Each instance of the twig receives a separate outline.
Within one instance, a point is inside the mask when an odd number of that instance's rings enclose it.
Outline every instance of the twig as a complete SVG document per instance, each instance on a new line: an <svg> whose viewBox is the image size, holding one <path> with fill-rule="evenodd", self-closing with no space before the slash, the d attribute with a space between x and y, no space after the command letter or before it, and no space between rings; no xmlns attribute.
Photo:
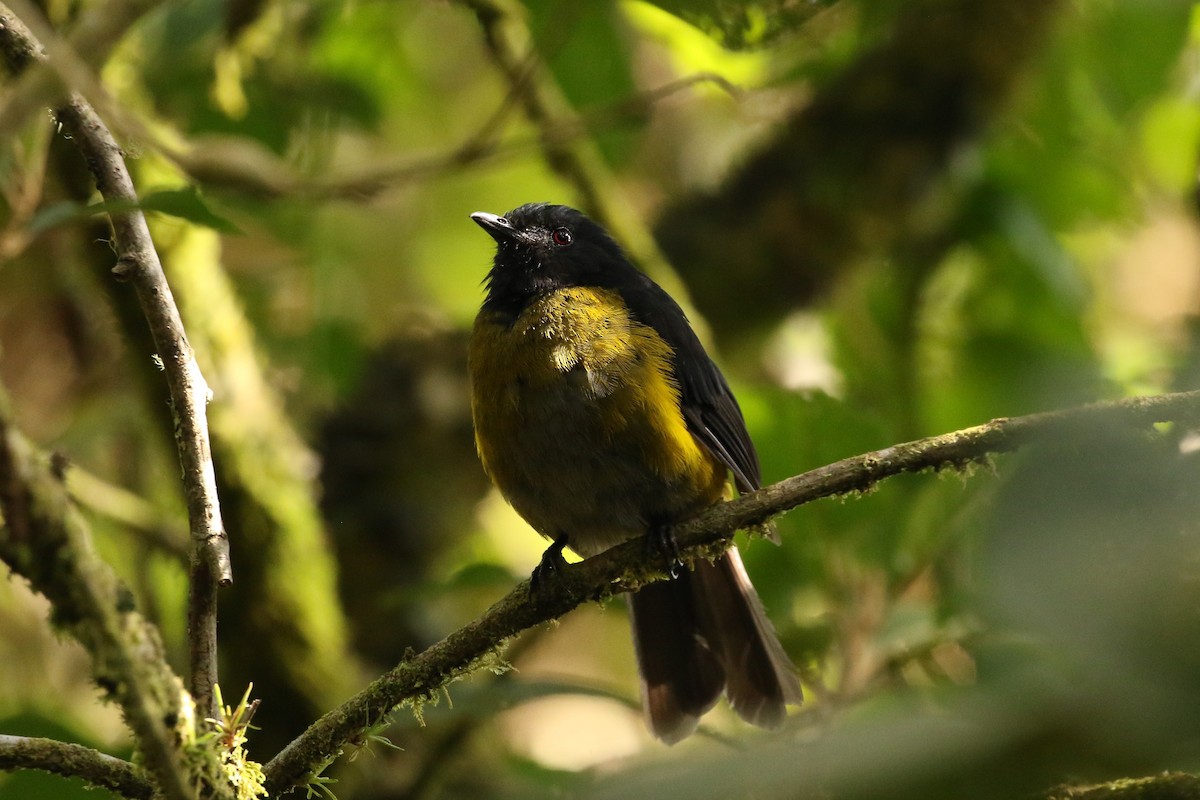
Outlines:
<svg viewBox="0 0 1200 800"><path fill-rule="evenodd" d="M118 258L113 274L133 285L149 326L166 378L176 421L176 435L193 544L191 560L189 599L190 689L201 714L206 717L217 714L211 689L217 681L216 634L216 587L232 582L227 538L221 518L207 425L208 388L186 338L181 320L141 209L134 208L110 214ZM137 204L137 196L121 151L105 124L78 94L56 113L58 121L84 158L106 202L129 209ZM21 58L43 60L41 47L4 4L0 4L0 49L18 56L9 59L16 64Z"/></svg>
<svg viewBox="0 0 1200 800"><path fill-rule="evenodd" d="M147 770L164 796L173 800L190 800L196 796L196 782L205 784L214 797L228 798L228 787L214 753L205 747L185 747L182 730L190 727L183 685L167 664L158 630L136 612L132 596L94 549L86 523L69 498L56 469L37 456L28 442L12 426L6 400L0 395L0 507L6 523L0 529L0 558L51 602L56 625L83 645L90 655L96 684L122 708L124 719L137 739Z"/></svg>
<svg viewBox="0 0 1200 800"><path fill-rule="evenodd" d="M113 274L134 286L167 380L176 423L176 440L180 458L193 547L191 559L189 597L190 691L205 717L216 713L211 687L217 682L216 643L216 594L218 585L228 585L232 580L227 537L221 517L207 424L208 387L188 343L178 311L141 210L136 209L111 215L118 258ZM85 102L77 99L58 111L58 119L86 160L101 193L107 202L136 203L137 197L120 149L105 126Z"/></svg>
<svg viewBox="0 0 1200 800"><path fill-rule="evenodd" d="M128 762L81 745L43 738L25 737L0 734L0 770L34 769L68 777L79 778L94 786L110 790L130 800L148 800L154 795L154 786L145 779L139 768Z"/></svg>
<svg viewBox="0 0 1200 800"><path fill-rule="evenodd" d="M597 601L665 578L668 565L661 552L636 539L564 569L560 579L532 596L528 581L523 582L481 616L420 653L400 663L346 703L323 716L265 766L267 788L274 794L300 785L352 739L379 723L383 716L402 701L427 696L466 672L510 637L529 627L559 617L586 601ZM763 524L768 518L817 499L867 490L886 477L929 469L959 468L1040 440L1093 436L1098 425L1149 426L1157 422L1200 420L1200 391L1141 397L1007 419L998 419L976 427L904 443L830 464L711 508L691 520L673 526L671 532L687 558L708 557L727 548L733 532Z"/></svg>
<svg viewBox="0 0 1200 800"><path fill-rule="evenodd" d="M499 140L513 97L512 91L476 132L450 149L421 154L359 170L347 170L326 175L310 177L299 174L285 160L263 147L233 137L211 136L187 141L187 146L166 154L179 168L199 183L226 187L262 197L300 197L318 199L369 200L388 188L465 168L531 153L539 149L541 135L522 134ZM645 116L656 104L673 95L700 84L711 84L734 96L739 91L724 78L703 71L582 113L579 117L550 122L548 135L557 141L571 142L617 122Z"/></svg>
<svg viewBox="0 0 1200 800"><path fill-rule="evenodd" d="M362 673L350 647L347 621L338 596L336 559L322 519L314 477L316 458L287 415L286 405L264 370L255 345L255 331L220 260L220 241L216 231L193 226L175 237L163 256L178 263L170 278L203 369L223 402L211 409L210 424L216 458L222 467L223 487L233 488L232 503L226 497L223 511L228 521L239 521L239 542L257 556L243 573L238 602L252 604L257 613L234 623L234 640L251 648L256 669L278 679L268 688L268 707L291 719L287 726L297 731L314 719L313 710L326 710L360 686Z"/></svg>
<svg viewBox="0 0 1200 800"><path fill-rule="evenodd" d="M70 464L64 474L68 491L74 501L98 514L106 517L135 532L148 545L182 563L186 563L189 557L188 536L182 521L168 516L144 498L119 486L112 484L74 464Z"/></svg>
<svg viewBox="0 0 1200 800"><path fill-rule="evenodd" d="M140 209L113 213L112 220L118 259L113 271L117 278L133 284L149 326L167 381L178 427L177 436L192 535L200 547L198 559L208 564L222 584L231 582L227 539L221 519L207 426L208 388L187 340L177 308ZM86 159L104 199L115 205L137 204L137 195L124 164L122 152L103 123L86 103L76 100L58 112L59 120Z"/></svg>

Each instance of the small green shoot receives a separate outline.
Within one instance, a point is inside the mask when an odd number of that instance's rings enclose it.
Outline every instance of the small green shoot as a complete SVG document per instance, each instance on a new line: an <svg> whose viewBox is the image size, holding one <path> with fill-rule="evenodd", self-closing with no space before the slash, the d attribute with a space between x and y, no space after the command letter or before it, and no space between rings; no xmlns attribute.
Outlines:
<svg viewBox="0 0 1200 800"><path fill-rule="evenodd" d="M255 728L249 723L260 704L258 700L250 701L251 683L237 705L233 707L224 704L219 685L214 685L214 691L221 719L208 719L214 730L219 745L223 769L227 778L234 789L237 800L254 800L267 795L264 783L265 777L261 764L248 758L244 746L247 740L246 732Z"/></svg>

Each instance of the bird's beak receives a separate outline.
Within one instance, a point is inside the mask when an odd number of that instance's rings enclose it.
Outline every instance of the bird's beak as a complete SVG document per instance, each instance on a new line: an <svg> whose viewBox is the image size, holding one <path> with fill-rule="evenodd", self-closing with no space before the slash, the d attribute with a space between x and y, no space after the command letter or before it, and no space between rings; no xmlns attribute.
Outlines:
<svg viewBox="0 0 1200 800"><path fill-rule="evenodd" d="M495 240L500 243L516 239L517 233L506 218L482 211L471 214L471 219L481 227Z"/></svg>

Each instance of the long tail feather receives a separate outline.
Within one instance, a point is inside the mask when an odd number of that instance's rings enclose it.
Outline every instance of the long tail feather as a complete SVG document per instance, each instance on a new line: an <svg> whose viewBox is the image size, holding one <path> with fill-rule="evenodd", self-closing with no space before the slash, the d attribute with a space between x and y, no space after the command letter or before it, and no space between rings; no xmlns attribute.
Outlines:
<svg viewBox="0 0 1200 800"><path fill-rule="evenodd" d="M649 585L630 597L635 648L642 678L643 705L651 732L671 745L693 732L701 716L711 708L724 690L734 710L745 720L760 727L777 728L786 717L786 704L800 704L802 695L796 674L769 621L742 564L735 547L713 565L702 561L672 581Z"/></svg>

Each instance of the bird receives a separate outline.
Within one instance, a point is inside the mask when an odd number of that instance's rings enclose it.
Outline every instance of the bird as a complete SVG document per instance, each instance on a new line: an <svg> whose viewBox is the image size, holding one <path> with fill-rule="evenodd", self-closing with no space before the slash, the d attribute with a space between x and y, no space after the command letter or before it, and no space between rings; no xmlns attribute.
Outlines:
<svg viewBox="0 0 1200 800"><path fill-rule="evenodd" d="M552 540L533 576L536 582L562 565L565 546L585 558L637 537L661 537L670 525L730 497L730 478L740 493L761 487L760 464L739 406L722 373L705 350L678 302L635 266L603 227L570 206L531 202L500 215L477 211L470 218L495 240L495 257L485 280L485 297L471 331L468 360L476 447L484 469L504 498L535 531ZM687 738L724 693L736 714L756 726L775 730L786 720L786 706L803 700L796 671L779 640L734 546L721 557L674 568L670 579L646 585L628 597L644 714L652 736L670 745Z"/></svg>

